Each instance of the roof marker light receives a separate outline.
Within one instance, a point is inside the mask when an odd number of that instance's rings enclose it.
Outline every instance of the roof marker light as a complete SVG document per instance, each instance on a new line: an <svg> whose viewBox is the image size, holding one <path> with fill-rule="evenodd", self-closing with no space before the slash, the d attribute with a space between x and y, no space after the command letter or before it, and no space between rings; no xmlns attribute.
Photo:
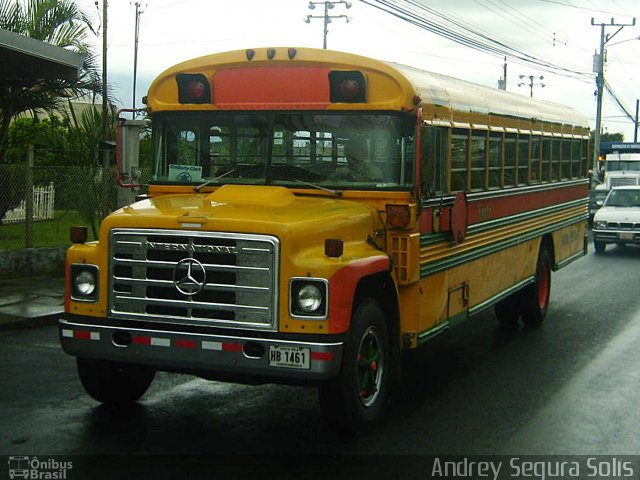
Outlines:
<svg viewBox="0 0 640 480"><path fill-rule="evenodd" d="M255 54L255 50L251 49L247 49L246 52L246 54L247 60L251 61L254 58Z"/></svg>
<svg viewBox="0 0 640 480"><path fill-rule="evenodd" d="M289 48L288 51L288 56L290 60L293 60L297 54L297 50L294 48Z"/></svg>
<svg viewBox="0 0 640 480"><path fill-rule="evenodd" d="M276 49L272 48L268 48L270 49L267 49L267 56L269 60L273 60L273 59L276 55Z"/></svg>

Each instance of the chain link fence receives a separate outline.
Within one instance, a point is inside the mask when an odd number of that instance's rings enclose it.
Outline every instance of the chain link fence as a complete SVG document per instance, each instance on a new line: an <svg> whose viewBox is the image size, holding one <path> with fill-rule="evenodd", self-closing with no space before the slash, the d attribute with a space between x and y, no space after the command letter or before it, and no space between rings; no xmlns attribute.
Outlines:
<svg viewBox="0 0 640 480"><path fill-rule="evenodd" d="M64 247L70 245L69 230L71 226L84 225L88 227L90 240L98 240L100 221L111 212L123 205L122 197L119 201L119 190L124 190L117 186L115 168L106 168L95 166L79 166L69 167L0 165L0 250L12 250L36 247ZM143 173L143 181L149 177Z"/></svg>

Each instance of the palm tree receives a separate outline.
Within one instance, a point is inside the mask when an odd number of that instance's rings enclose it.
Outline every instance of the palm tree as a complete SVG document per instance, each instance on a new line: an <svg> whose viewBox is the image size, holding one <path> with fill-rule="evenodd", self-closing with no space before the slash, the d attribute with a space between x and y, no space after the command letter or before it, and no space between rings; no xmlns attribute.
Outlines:
<svg viewBox="0 0 640 480"><path fill-rule="evenodd" d="M25 112L53 111L62 107L63 101L89 93L101 93L101 83L96 58L91 52L87 41L89 34L95 32L89 19L72 0L0 0L0 28L80 53L84 54L84 63L78 78L73 80L11 80L0 75L0 168L4 165L9 126L13 118ZM10 179L7 172L0 171L0 218L12 207L15 200L9 192Z"/></svg>
<svg viewBox="0 0 640 480"><path fill-rule="evenodd" d="M101 93L101 83L95 55L90 51L87 40L90 33L95 33L89 18L81 12L74 0L0 0L0 28L20 34L86 55L78 80L48 80L16 81L0 78L0 165L4 164L4 152L6 148L8 128L12 118L27 111L51 111L61 107L64 99L80 96L89 92Z"/></svg>

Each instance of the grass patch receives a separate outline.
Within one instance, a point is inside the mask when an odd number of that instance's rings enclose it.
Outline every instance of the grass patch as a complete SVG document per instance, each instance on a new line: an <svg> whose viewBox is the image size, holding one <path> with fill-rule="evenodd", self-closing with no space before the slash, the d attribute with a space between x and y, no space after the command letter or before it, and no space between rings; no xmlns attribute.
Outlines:
<svg viewBox="0 0 640 480"><path fill-rule="evenodd" d="M76 225L86 225L77 211L62 211L54 211L54 220L39 221L33 223L33 247L64 247L70 245L69 234L70 227ZM14 224L0 224L0 250L9 250L22 249L26 248L25 241L26 231L26 227L24 223L18 223Z"/></svg>

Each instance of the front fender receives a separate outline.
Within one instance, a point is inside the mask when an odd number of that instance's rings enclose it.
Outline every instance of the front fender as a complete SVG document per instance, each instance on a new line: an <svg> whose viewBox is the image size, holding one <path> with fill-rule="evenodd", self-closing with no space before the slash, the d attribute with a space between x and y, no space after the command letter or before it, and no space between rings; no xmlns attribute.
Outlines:
<svg viewBox="0 0 640 480"><path fill-rule="evenodd" d="M357 286L361 279L374 274L390 270L390 261L389 257L382 255L371 257L354 261L337 271L329 280L329 333L343 333L348 331L351 319L354 297Z"/></svg>

